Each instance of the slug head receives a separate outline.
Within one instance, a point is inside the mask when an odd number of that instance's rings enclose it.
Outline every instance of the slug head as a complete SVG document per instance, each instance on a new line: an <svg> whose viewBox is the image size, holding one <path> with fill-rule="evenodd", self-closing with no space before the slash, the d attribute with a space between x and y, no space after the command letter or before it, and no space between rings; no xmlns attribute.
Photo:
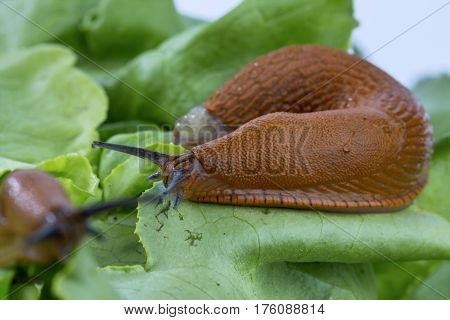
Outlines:
<svg viewBox="0 0 450 320"><path fill-rule="evenodd" d="M151 161L160 167L160 171L159 172L148 177L149 181L154 179L161 178L166 189L160 197L159 202L173 192L177 195L172 205L172 206L176 208L180 202L183 194L183 187L185 183L191 176L194 165L195 158L192 152L184 153L180 155L171 155L145 149L130 146L107 143L98 141L94 141L91 146L94 148L103 148L129 154L135 156Z"/></svg>
<svg viewBox="0 0 450 320"><path fill-rule="evenodd" d="M188 113L177 120L173 133L173 143L180 145L188 149L215 139L229 133L233 130L224 123L220 118L213 115L202 106L197 106Z"/></svg>
<svg viewBox="0 0 450 320"><path fill-rule="evenodd" d="M64 256L79 240L85 231L85 224L79 216L73 214L74 209L65 191L53 177L43 172L35 170L21 170L9 174L3 182L0 193L2 210L4 216L2 230L3 238L8 239L2 241L1 246L10 248L14 247L17 260L24 260L34 262L45 262L55 260Z"/></svg>
<svg viewBox="0 0 450 320"><path fill-rule="evenodd" d="M8 175L3 182L0 192L0 265L8 265L20 261L39 263L46 263L64 258L74 249L86 232L96 233L87 225L87 219L94 214L120 206L137 204L136 198L115 201L76 209L72 205L67 194L55 178L45 173L35 170L19 170Z"/></svg>

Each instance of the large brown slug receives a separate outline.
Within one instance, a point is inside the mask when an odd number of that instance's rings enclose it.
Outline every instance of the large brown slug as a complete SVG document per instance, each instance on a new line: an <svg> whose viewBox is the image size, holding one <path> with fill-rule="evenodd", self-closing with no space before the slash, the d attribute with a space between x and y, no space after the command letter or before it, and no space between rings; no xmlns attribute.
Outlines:
<svg viewBox="0 0 450 320"><path fill-rule="evenodd" d="M43 172L35 170L19 170L8 175L2 183L0 191L0 266L12 265L19 262L47 263L63 259L77 244L86 232L95 232L86 224L86 220L93 215L114 208L122 206L134 205L138 202L136 198L125 199L99 204L77 209L73 207L65 191L55 178Z"/></svg>
<svg viewBox="0 0 450 320"><path fill-rule="evenodd" d="M176 206L182 195L193 201L254 206L305 208L335 211L391 211L407 206L426 185L432 145L432 132L429 119L421 105L408 90L384 72L368 62L345 52L317 45L287 47L261 57L250 63L224 85L202 106L196 108L177 123L173 140L191 149L178 157L141 149L95 142L93 147L102 147L132 154L151 160L160 166L167 194L172 191L177 193Z"/></svg>

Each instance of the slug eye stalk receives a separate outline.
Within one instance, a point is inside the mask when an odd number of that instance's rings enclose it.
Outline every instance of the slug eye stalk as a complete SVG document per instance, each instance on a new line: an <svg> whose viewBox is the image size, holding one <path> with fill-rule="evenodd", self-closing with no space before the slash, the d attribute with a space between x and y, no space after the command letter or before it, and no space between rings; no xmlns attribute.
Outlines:
<svg viewBox="0 0 450 320"><path fill-rule="evenodd" d="M177 207L181 201L183 194L183 185L190 176L193 168L192 163L192 152L187 152L180 155L173 155L162 153L156 151L135 147L123 145L107 143L99 141L95 141L91 144L93 148L102 148L132 155L150 161L159 166L160 171L151 175L146 179L149 181L161 178L166 188L166 190L162 193L158 199L158 203L161 203L163 199L173 193L175 194L175 198L172 204L173 209Z"/></svg>
<svg viewBox="0 0 450 320"><path fill-rule="evenodd" d="M115 144L108 143L97 141L92 142L92 148L100 148L112 150L119 152L124 153L138 157L144 159L149 160L156 164L156 165L161 166L165 164L169 160L170 160L173 156L155 151L130 146Z"/></svg>

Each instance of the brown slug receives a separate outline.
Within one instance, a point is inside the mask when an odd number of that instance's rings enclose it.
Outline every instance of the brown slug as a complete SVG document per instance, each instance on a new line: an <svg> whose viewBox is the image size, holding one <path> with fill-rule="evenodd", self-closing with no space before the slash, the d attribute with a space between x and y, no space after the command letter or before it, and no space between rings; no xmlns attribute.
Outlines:
<svg viewBox="0 0 450 320"><path fill-rule="evenodd" d="M196 108L177 122L173 141L191 149L185 153L177 156L131 147L94 142L92 146L116 150L151 160L161 167L160 175L167 189L164 196L173 191L177 194L175 206L180 202L181 195L193 201L251 206L286 207L335 211L388 211L397 210L409 204L426 185L432 146L432 131L429 119L423 108L408 90L384 72L368 62L345 52L319 45L302 45L283 48L254 60L227 82L202 106Z"/></svg>
<svg viewBox="0 0 450 320"><path fill-rule="evenodd" d="M134 205L138 202L136 198L125 199L99 204L77 209L73 207L65 191L56 179L48 174L37 170L18 170L7 175L2 183L0 191L0 266L12 265L18 262L47 263L62 259L73 250L86 232L97 233L91 228L85 222L91 215L121 206Z"/></svg>

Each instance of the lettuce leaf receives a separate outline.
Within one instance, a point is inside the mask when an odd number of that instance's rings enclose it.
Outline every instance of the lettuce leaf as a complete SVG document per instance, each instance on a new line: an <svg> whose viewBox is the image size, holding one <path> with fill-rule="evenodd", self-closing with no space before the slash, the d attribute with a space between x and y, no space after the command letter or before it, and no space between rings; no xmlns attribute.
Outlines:
<svg viewBox="0 0 450 320"><path fill-rule="evenodd" d="M217 21L192 29L164 43L156 50L145 53L129 63L119 74L119 81L115 81L107 90L111 100L111 106L109 112L109 121L139 120L161 124L173 124L176 119L195 106L204 102L223 82L231 77L237 70L256 57L268 52L287 45L305 43L319 43L340 48L347 48L351 31L356 24L352 16L352 3L347 0L324 0L320 1L294 0L244 0L238 7Z"/></svg>
<svg viewBox="0 0 450 320"><path fill-rule="evenodd" d="M13 278L15 273L15 270L11 268L0 268L0 300L3 300L8 298L9 291L11 284Z"/></svg>
<svg viewBox="0 0 450 320"><path fill-rule="evenodd" d="M55 37L60 39L69 45L78 46L78 41L79 33L77 27L85 13L99 2L99 0L67 0L63 1L57 0L7 0L0 3L0 52L3 53L29 47L46 42L56 42Z"/></svg>
<svg viewBox="0 0 450 320"><path fill-rule="evenodd" d="M422 261L400 262L392 262L378 263L374 264L374 268L376 277L377 289L377 295L378 299L411 299L411 296L417 288L422 285L426 278L433 274L442 265L442 261L437 260L435 261ZM441 298L445 297L439 291L437 291Z"/></svg>
<svg viewBox="0 0 450 320"><path fill-rule="evenodd" d="M79 152L85 155L90 148L91 141L97 137L96 127L105 119L107 100L103 90L90 78L78 70L74 68L75 57L69 50L57 45L43 45L23 50L3 57L0 61L0 124L2 131L0 138L0 157L8 159L8 163L0 165L3 169L9 170L20 166L19 162L34 164L70 152Z"/></svg>
<svg viewBox="0 0 450 320"><path fill-rule="evenodd" d="M7 1L0 2L0 52L6 52L29 47L37 44L52 42L63 44L76 51L79 56L79 66L85 71L92 75L101 83L111 81L113 75L124 65L142 51L152 49L165 39L198 22L179 16L171 0L128 0L125 5L121 0L19 0Z"/></svg>
<svg viewBox="0 0 450 320"><path fill-rule="evenodd" d="M263 266L254 273L243 274L230 268L221 267L216 269L198 264L193 264L175 269L158 270L147 272L140 266L102 268L101 273L105 275L122 299L375 299L375 294L372 269L370 265L321 263L308 263L298 264L286 262L279 262Z"/></svg>
<svg viewBox="0 0 450 320"><path fill-rule="evenodd" d="M135 229L137 221L136 210L132 211L118 210L120 211L110 213L103 217L100 217L91 221L93 227L102 234L102 238L97 241L90 241L88 246L100 267L113 266L122 266L145 265L146 256L142 245L138 242L139 240L135 233Z"/></svg>
<svg viewBox="0 0 450 320"><path fill-rule="evenodd" d="M429 178L429 182L423 192L419 196L416 201L419 207L438 213L449 221L450 221L450 198L445 191L448 187L448 183L450 180L450 136L441 139L434 147L433 159L431 166Z"/></svg>
<svg viewBox="0 0 450 320"><path fill-rule="evenodd" d="M98 188L99 180L93 172L91 165L87 158L78 154L72 154L63 155L53 159L47 160L38 164L36 168L47 172L56 177L69 195L72 203L76 206L79 206L85 203L88 199L100 195L100 189Z"/></svg>
<svg viewBox="0 0 450 320"><path fill-rule="evenodd" d="M155 47L165 39L181 31L183 27L181 19L177 13L172 1L146 0L128 0L125 6L122 0L101 0L96 7L91 9L83 18L81 28L85 34L85 39L86 45L92 55L99 58L111 58L115 56L128 58L136 55L141 52Z"/></svg>
<svg viewBox="0 0 450 320"><path fill-rule="evenodd" d="M52 289L54 295L62 299L74 299L78 300L101 299L118 299L119 297L104 275L100 273L97 267L97 263L87 247L82 245L80 250L76 251L66 265L63 270L54 277Z"/></svg>
<svg viewBox="0 0 450 320"><path fill-rule="evenodd" d="M450 286L448 285L450 282L450 261L445 261L437 270L426 278L415 290L411 295L411 299L435 300L438 299L450 299Z"/></svg>
<svg viewBox="0 0 450 320"><path fill-rule="evenodd" d="M420 80L413 88L414 93L422 103L430 116L433 128L433 133L436 143L445 136L450 135L450 122L448 121L450 118L450 75L444 74L438 77L428 77Z"/></svg>

